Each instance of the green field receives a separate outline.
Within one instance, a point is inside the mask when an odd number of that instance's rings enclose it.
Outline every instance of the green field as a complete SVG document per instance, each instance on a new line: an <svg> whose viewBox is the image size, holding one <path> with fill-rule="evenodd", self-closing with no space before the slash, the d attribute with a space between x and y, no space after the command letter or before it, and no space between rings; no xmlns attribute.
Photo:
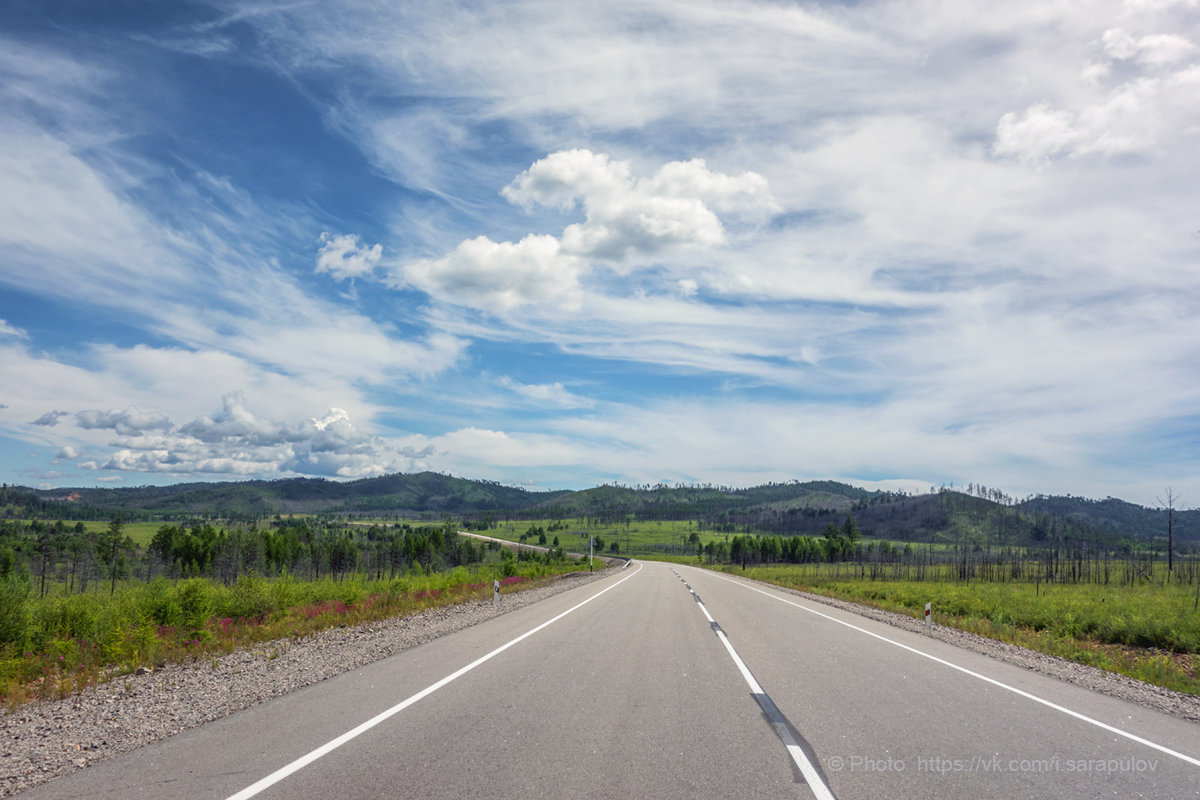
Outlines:
<svg viewBox="0 0 1200 800"><path fill-rule="evenodd" d="M1034 584L1021 582L885 581L846 577L846 570L835 571L835 565L811 564L723 569L746 577L922 618L926 602L932 603L934 622L1116 672L1179 691L1200 695L1200 615L1195 608L1195 587L1169 583L1148 583L1132 586L1079 583Z"/></svg>
<svg viewBox="0 0 1200 800"><path fill-rule="evenodd" d="M122 535L128 537L140 547L145 548L152 540L155 533L165 523L148 521L138 521L136 522L124 522L121 527ZM92 533L102 533L108 531L110 525L110 521L85 521L78 523L72 521L65 524L68 529L73 529L76 524L82 524L86 531ZM25 524L29 524L31 520L16 520Z"/></svg>

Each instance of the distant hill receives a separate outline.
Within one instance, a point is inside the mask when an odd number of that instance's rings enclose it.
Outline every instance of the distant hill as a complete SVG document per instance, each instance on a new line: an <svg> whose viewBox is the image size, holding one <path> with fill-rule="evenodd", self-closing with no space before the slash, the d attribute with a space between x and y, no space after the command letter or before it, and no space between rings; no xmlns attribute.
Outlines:
<svg viewBox="0 0 1200 800"><path fill-rule="evenodd" d="M477 520L499 515L525 519L587 517L608 523L684 519L727 532L766 532L783 535L821 535L830 524L840 525L850 513L864 536L916 542L943 542L990 546L1029 546L1070 541L1115 547L1125 543L1165 542L1167 513L1118 500L1039 496L1017 504L997 493L948 491L919 495L866 490L836 481L786 482L747 488L710 486L601 486L579 491L533 492L492 482L470 480L431 472L389 475L344 482L305 478L221 483L190 483L164 487L84 488L41 491L12 487L0 489L0 516L75 519L94 519L120 512L126 519L199 516L252 518L284 513L337 514L391 514L436 513ZM1178 545L1200 542L1200 511L1176 511L1175 536Z"/></svg>
<svg viewBox="0 0 1200 800"><path fill-rule="evenodd" d="M671 487L663 485L641 488L632 488L608 485L569 493L544 501L529 511L543 512L548 516L575 517L594 517L610 521L624 520L631 517L641 520L702 519L715 524L730 521L732 517L757 516L770 509L781 510L803 509L813 514L847 511L866 498L884 493L874 493L846 484L827 481L768 484L746 489L706 486Z"/></svg>
<svg viewBox="0 0 1200 800"><path fill-rule="evenodd" d="M1043 514L1073 520L1084 521L1101 529L1145 540L1166 539L1168 511L1162 508L1148 508L1110 497L1100 500L1068 496L1037 496L1018 504L1023 511ZM1200 510L1175 510L1174 533L1177 541L1200 541Z"/></svg>
<svg viewBox="0 0 1200 800"><path fill-rule="evenodd" d="M402 512L458 512L501 511L524 508L559 495L563 492L532 492L491 482L475 481L429 472L411 474L396 474L344 482L305 478L221 483L191 483L160 487L100 488L64 489L37 493L42 500L57 499L68 505L77 504L114 511L133 510L169 515L182 514L247 517L286 513Z"/></svg>

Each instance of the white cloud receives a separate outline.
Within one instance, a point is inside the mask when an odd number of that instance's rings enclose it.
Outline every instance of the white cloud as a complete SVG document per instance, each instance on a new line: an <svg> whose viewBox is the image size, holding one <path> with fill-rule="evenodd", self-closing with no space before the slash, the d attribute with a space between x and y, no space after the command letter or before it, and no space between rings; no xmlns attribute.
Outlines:
<svg viewBox="0 0 1200 800"><path fill-rule="evenodd" d="M1053 109L1047 104L1036 104L1021 114L1011 111L1002 117L997 126L994 153L1001 156L1014 156L1027 163L1040 163L1048 160L1053 156L1069 151L1083 140L1084 134L1079 130L1075 115L1066 111Z"/></svg>
<svg viewBox="0 0 1200 800"><path fill-rule="evenodd" d="M729 213L746 213L760 218L776 208L762 176L748 172L736 177L709 171L703 159L665 164L651 179L635 179L629 163L612 161L608 156L581 149L554 153L536 162L501 191L506 200L526 208L538 205L567 211L581 204L587 221L566 227L562 236L563 251L580 256L618 262L656 254L674 246L717 246L726 242L726 231L713 209Z"/></svg>
<svg viewBox="0 0 1200 800"><path fill-rule="evenodd" d="M405 189L364 193L346 210L316 187L303 207L281 208L231 158L178 168L143 158L123 114L135 93L100 65L38 49L0 47L0 182L12 190L0 202L1 282L21 293L103 309L142 328L156 347L95 344L44 351L0 325L0 384L22 387L5 419L41 420L49 409L155 409L184 426L148 429L97 410L92 429L13 422L5 432L53 451L76 447L94 466L275 475L284 470L353 475L409 461L509 481L499 465L521 465L525 477L566 474L732 481L838 475L910 475L927 464L977 480L998 463L1021 480L1020 451L1040 477L1107 473L1109 484L1140 480L1149 470L1109 468L1165 419L1185 419L1195 404L1197 88L1195 2L991 3L888 2L807 6L760 2L455 5L352 3L258 6L213 23L211 56L236 69L250 58L300 87L330 129L361 149L367 169ZM377 278L435 301L413 309L413 295L314 297L312 270L339 280ZM381 219L409 261L345 233L345 219ZM258 44L225 57L226 23L235 17ZM542 357L542 372L507 363L509 344ZM442 436L397 434L406 418ZM244 396L213 413L220 394L238 386ZM471 389L494 403L472 417ZM498 368L537 382L496 379ZM390 443L370 438L393 425Z"/></svg>
<svg viewBox="0 0 1200 800"><path fill-rule="evenodd" d="M456 471L471 475L494 474L497 469L516 467L549 467L579 464L581 454L578 443L563 437L538 433L510 433L506 431L469 427L452 431L430 439L431 444L437 448L440 462L454 465Z"/></svg>
<svg viewBox="0 0 1200 800"><path fill-rule="evenodd" d="M992 152L998 156L1013 156L1026 163L1043 164L1061 155L1073 158L1147 153L1171 144L1169 139L1200 124L1188 76L1194 68L1188 63L1197 49L1191 41L1179 34L1153 34L1136 38L1124 28L1108 28L1099 39L1106 61L1086 64L1081 73L1085 83L1101 86L1114 77L1121 82L1109 88L1104 97L1078 105L1078 110L1058 108L1047 102L1035 103L1022 113L1008 112L998 122Z"/></svg>
<svg viewBox="0 0 1200 800"><path fill-rule="evenodd" d="M535 404L563 408L573 408L590 407L594 405L594 401L571 392L560 382L545 384L523 384L515 381L509 377L505 376L498 382L504 387Z"/></svg>
<svg viewBox="0 0 1200 800"><path fill-rule="evenodd" d="M322 247L319 252L315 272L320 273L327 273L340 281L368 275L374 271L382 256L382 247L379 243L369 247L361 243L358 236L352 234L334 235L327 232L321 234Z"/></svg>
<svg viewBox="0 0 1200 800"><path fill-rule="evenodd" d="M116 428L123 437L111 443L112 451L102 467L93 462L78 465L82 468L182 475L198 473L244 476L298 474L337 477L357 477L417 469L433 451L429 447L415 448L358 430L344 410L332 409L321 418L288 424L254 415L240 392L225 396L222 414L203 416L181 426L164 428L162 434L147 436L136 430Z"/></svg>
<svg viewBox="0 0 1200 800"><path fill-rule="evenodd" d="M617 201L630 193L634 183L629 164L624 162L612 162L606 154L595 154L587 150L573 150L554 153L536 162L501 191L502 197L529 210L537 204L566 211L574 208L579 200L604 203Z"/></svg>
<svg viewBox="0 0 1200 800"><path fill-rule="evenodd" d="M0 318L0 337L10 337L20 339L28 339L28 333L11 325L6 321Z"/></svg>
<svg viewBox="0 0 1200 800"><path fill-rule="evenodd" d="M56 458L64 460L73 460L79 458L81 454L77 448L73 446L65 446L57 453Z"/></svg>
<svg viewBox="0 0 1200 800"><path fill-rule="evenodd" d="M76 414L76 424L85 430L110 429L123 436L140 437L145 431L168 430L173 427L166 415L155 411L146 411L131 407L121 411L102 411L92 410L82 411Z"/></svg>
<svg viewBox="0 0 1200 800"><path fill-rule="evenodd" d="M8 188L0 197L0 239L12 268L0 274L4 281L27 290L43 292L48 288L69 297L86 298L91 302L122 305L149 292L161 297L177 286L181 277L176 256L164 247L150 219L115 190L111 180L82 158L68 142L16 122L0 126L0 182Z"/></svg>
<svg viewBox="0 0 1200 800"><path fill-rule="evenodd" d="M94 409L77 414L77 426L31 424L13 429L12 435L62 451L88 452L89 460L77 466L82 469L135 469L144 466L155 472L186 475L192 464L215 474L227 468L230 474L276 476L288 470L320 469L331 475L365 472L377 467L386 472L420 463L417 450L358 431L364 444L359 453L309 459L309 447L320 453L340 418L369 419L379 407L362 399L363 392L336 376L316 381L313 373L293 377L264 370L253 363L220 353L139 347L124 349L105 344L88 350L88 369L62 363L45 354L31 355L21 344L0 348L0 382L20 381L24 389L14 410L23 419L61 419L67 412L44 412L45 407L65 397L86 397L100 403L135 402L123 411ZM202 413L217 399L211 392L239 384L245 390L227 396L220 415ZM286 425L250 413L255 406L271 409L276 419L308 420ZM309 420L315 403L346 410L334 415ZM191 422L175 428L160 408Z"/></svg>
<svg viewBox="0 0 1200 800"><path fill-rule="evenodd" d="M758 217L778 211L778 206L771 197L766 179L754 172L745 172L737 176L711 172L703 158L695 158L686 162L672 162L665 164L649 182L647 188L649 194L680 198L696 198L720 213L745 214Z"/></svg>
<svg viewBox="0 0 1200 800"><path fill-rule="evenodd" d="M581 301L581 278L589 272L592 260L607 262L620 272L672 249L720 246L727 241L726 230L713 208L742 220L762 220L777 208L762 177L749 171L734 177L710 171L702 159L665 164L651 179L635 179L629 164L586 150L559 151L539 160L502 190L505 199L530 211L537 205L566 212L581 206L586 220L566 227L560 239L544 234L529 234L518 242L496 242L484 235L461 242L447 257L415 261L394 270L388 283L394 287L412 286L448 302L501 313L536 303L575 310Z"/></svg>
<svg viewBox="0 0 1200 800"><path fill-rule="evenodd" d="M281 433L277 426L266 421L257 419L248 409L245 396L239 392L234 392L223 397L223 412L215 417L204 416L196 419L180 427L178 433L205 443L219 443L225 440L236 440L246 443L261 443L270 445L279 443Z"/></svg>
<svg viewBox="0 0 1200 800"><path fill-rule="evenodd" d="M441 299L491 311L505 312L524 305L554 303L570 307L577 303L578 283L584 264L573 256L563 253L558 241L553 236L529 235L517 243L493 241L484 236L462 242L448 255L440 259L426 259L409 264L392 277L392 286L410 285Z"/></svg>
<svg viewBox="0 0 1200 800"><path fill-rule="evenodd" d="M63 417L71 416L68 411L55 410L46 413L40 416L30 424L49 427L55 427Z"/></svg>
<svg viewBox="0 0 1200 800"><path fill-rule="evenodd" d="M1124 29L1114 28L1106 31L1102 38L1104 50L1111 58L1121 61L1133 60L1150 67L1164 67L1189 58L1195 51L1195 47L1187 38L1174 34L1157 34L1144 36L1136 39Z"/></svg>

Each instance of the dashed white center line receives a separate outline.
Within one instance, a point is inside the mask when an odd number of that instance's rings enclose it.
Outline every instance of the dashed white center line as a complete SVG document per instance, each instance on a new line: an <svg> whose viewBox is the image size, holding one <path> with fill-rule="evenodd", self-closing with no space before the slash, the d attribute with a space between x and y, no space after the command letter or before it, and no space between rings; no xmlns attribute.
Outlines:
<svg viewBox="0 0 1200 800"><path fill-rule="evenodd" d="M723 631L694 590L678 573L674 573L689 591L725 649L737 667L759 705L774 729L817 800L836 800L834 795L792 734L792 730L781 712L754 677Z"/></svg>

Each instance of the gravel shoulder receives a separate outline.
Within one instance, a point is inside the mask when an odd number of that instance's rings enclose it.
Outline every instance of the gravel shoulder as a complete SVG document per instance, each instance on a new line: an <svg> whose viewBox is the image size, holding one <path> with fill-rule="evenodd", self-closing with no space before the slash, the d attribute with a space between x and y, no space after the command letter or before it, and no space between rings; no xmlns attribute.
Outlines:
<svg viewBox="0 0 1200 800"><path fill-rule="evenodd" d="M346 628L331 629L300 641L280 640L221 657L119 678L59 702L39 702L0 712L0 797L8 797L54 778L271 699L533 603L608 575L577 573L542 586L506 596L498 607L487 601L435 609L411 616ZM921 620L800 591L772 588L909 630L1184 719L1200 722L1200 697L1178 693L1090 667L938 625L927 632Z"/></svg>

